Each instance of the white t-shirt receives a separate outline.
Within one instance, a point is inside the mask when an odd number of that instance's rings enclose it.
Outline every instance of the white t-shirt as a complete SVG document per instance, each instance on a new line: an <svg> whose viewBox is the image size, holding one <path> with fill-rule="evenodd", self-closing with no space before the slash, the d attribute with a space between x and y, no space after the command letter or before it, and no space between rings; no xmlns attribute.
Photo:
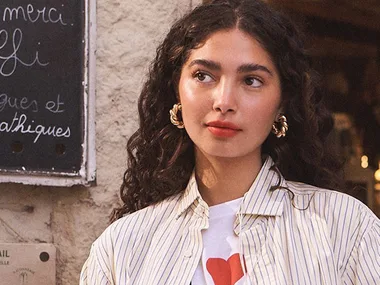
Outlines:
<svg viewBox="0 0 380 285"><path fill-rule="evenodd" d="M233 230L237 212L241 203L243 198L230 201L209 207L209 228L202 232L203 244L203 250L201 259L194 276L192 280L192 285L244 285L244 275L239 256L239 238L235 234Z"/></svg>

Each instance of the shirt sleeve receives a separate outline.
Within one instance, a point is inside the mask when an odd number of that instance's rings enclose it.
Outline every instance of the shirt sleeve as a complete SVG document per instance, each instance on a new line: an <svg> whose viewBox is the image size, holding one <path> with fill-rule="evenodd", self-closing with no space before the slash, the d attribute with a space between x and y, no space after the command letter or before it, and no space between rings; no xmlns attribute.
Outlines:
<svg viewBox="0 0 380 285"><path fill-rule="evenodd" d="M96 245L92 245L91 251L89 256L85 263L84 263L80 276L80 280L79 285L113 285L113 281L112 283L107 277L107 275L104 269L101 265L98 259L96 247Z"/></svg>
<svg viewBox="0 0 380 285"><path fill-rule="evenodd" d="M357 284L380 284L380 224L378 219L370 229L363 237L360 244L358 251L358 273Z"/></svg>
<svg viewBox="0 0 380 285"><path fill-rule="evenodd" d="M376 285L380 284L380 222L378 218L373 215L369 221L365 221L362 223L362 227L364 223L366 229L357 244L352 253L346 269L345 284Z"/></svg>

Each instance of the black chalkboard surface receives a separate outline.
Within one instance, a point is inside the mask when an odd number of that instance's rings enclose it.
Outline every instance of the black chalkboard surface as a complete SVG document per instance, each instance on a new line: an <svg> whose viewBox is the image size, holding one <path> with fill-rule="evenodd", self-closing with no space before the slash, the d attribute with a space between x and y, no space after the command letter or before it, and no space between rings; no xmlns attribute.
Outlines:
<svg viewBox="0 0 380 285"><path fill-rule="evenodd" d="M0 0L0 171L15 172L26 171L30 172L77 173L81 167L83 150L83 127L84 123L83 112L84 104L83 99L84 85L84 4L83 0L36 0L32 1L18 0Z"/></svg>

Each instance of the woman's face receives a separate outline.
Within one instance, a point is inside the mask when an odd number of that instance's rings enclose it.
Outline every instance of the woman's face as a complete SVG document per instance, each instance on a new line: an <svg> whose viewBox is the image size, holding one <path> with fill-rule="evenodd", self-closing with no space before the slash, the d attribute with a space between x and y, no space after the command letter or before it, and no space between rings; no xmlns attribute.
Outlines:
<svg viewBox="0 0 380 285"><path fill-rule="evenodd" d="M211 35L201 47L192 51L187 61L182 68L179 84L179 95L182 106L182 115L186 131L198 150L209 156L234 158L246 156L261 157L261 146L271 131L271 127L279 112L281 97L281 91L279 74L269 55L253 37L237 29L231 30L222 30Z"/></svg>

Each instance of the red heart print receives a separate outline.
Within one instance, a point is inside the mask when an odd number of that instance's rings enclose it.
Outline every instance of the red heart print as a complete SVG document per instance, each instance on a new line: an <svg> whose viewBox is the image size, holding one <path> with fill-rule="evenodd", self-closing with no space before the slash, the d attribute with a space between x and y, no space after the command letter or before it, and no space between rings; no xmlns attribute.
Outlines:
<svg viewBox="0 0 380 285"><path fill-rule="evenodd" d="M221 258L209 258L206 263L206 267L213 280L215 285L233 285L242 278L244 274L242 268L240 261L239 254L235 253L226 260Z"/></svg>

